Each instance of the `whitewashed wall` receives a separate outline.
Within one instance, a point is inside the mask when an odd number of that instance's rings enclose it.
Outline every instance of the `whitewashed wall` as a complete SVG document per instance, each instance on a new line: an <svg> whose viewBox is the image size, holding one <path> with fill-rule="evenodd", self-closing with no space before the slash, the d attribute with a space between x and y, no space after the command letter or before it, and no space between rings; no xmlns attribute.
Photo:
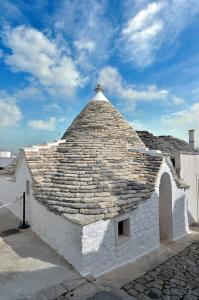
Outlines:
<svg viewBox="0 0 199 300"><path fill-rule="evenodd" d="M6 204L13 201L17 198L20 198L26 190L26 180L29 180L31 183L31 178L27 163L24 157L23 152L21 155L16 173L16 176L0 176L0 201L2 204ZM22 214L23 208L22 203L22 199L8 206L8 210L9 209L17 216L21 219L22 219ZM26 215L28 220L30 220L30 200L29 196L27 196L26 203Z"/></svg>
<svg viewBox="0 0 199 300"><path fill-rule="evenodd" d="M42 205L32 197L31 202L31 229L35 232L46 242L53 248L78 270L81 270L81 246L82 226L76 224L71 222L62 216L57 215L47 210L45 206Z"/></svg>
<svg viewBox="0 0 199 300"><path fill-rule="evenodd" d="M85 275L91 273L97 276L117 267L129 262L159 246L159 236L158 215L156 214L158 210L158 203L155 196L151 199L140 203L139 207L130 213L114 219L110 220L96 222L83 227L82 251L83 259L83 268L82 273ZM120 242L117 237L117 221L124 217L125 218L129 217L130 221L130 237Z"/></svg>
<svg viewBox="0 0 199 300"><path fill-rule="evenodd" d="M181 153L180 156L180 162L181 168L180 173L180 177L185 180L186 184L187 184L191 187L187 190L188 206L188 213L189 223L191 224L197 222L199 222L199 185L198 187L199 179L199 154L189 154Z"/></svg>
<svg viewBox="0 0 199 300"><path fill-rule="evenodd" d="M104 220L93 223L83 227L82 248L83 261L82 270L82 274L85 275L91 273L97 276L117 267L132 261L156 248L160 246L159 221L159 185L162 174L166 172L170 175L172 191L172 239L177 239L185 235L188 231L187 209L186 198L184 191L180 189L178 189L167 164L164 161L158 176L155 190L151 198L145 201L140 202L139 207L130 213L111 220ZM123 218L129 218L130 222L130 237L118 243L117 232L117 222Z"/></svg>
<svg viewBox="0 0 199 300"><path fill-rule="evenodd" d="M68 261L72 264L79 270L81 269L81 244L82 226L72 223L62 216L59 216L47 210L45 206L41 205L38 201L35 200L32 194L32 190L30 188L30 195L26 197L26 219L31 226L31 229L41 237L46 242ZM2 204L6 204L11 201L22 195L22 194L26 189L26 180L30 180L31 184L31 177L25 157L22 152L19 164L17 168L16 176L9 178L5 176L0 178L0 201ZM22 220L22 200L20 200L7 207L9 209Z"/></svg>

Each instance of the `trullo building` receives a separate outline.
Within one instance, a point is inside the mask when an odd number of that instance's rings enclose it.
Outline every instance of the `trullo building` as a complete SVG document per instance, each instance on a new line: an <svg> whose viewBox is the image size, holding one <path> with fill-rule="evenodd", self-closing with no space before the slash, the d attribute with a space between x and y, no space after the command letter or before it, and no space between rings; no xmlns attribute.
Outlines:
<svg viewBox="0 0 199 300"><path fill-rule="evenodd" d="M95 276L129 262L159 246L163 239L174 240L186 235L188 229L187 216L187 208L185 192L186 187L178 178L169 157L163 155L159 152L148 150L137 134L117 110L103 94L101 88L98 86L94 97L79 114L59 141L23 149L16 163L1 171L0 182L0 202L5 203L12 200L26 190L26 214L32 229L44 240L60 254L64 257L83 275L91 274ZM18 201L9 207L17 216L21 217L22 211L22 203Z"/></svg>

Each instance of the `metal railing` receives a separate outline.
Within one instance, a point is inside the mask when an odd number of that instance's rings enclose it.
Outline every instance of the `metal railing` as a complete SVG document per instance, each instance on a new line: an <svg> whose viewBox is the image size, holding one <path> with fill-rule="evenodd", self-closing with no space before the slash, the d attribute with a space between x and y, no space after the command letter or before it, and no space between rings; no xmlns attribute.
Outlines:
<svg viewBox="0 0 199 300"><path fill-rule="evenodd" d="M19 200L23 199L23 196L22 196L18 198L17 198L14 200L8 203L1 206L0 205L0 209L8 206Z"/></svg>
<svg viewBox="0 0 199 300"><path fill-rule="evenodd" d="M30 227L30 226L26 220L25 210L26 200L25 202L26 198L26 194L27 193L23 192L23 217L22 222L19 223L19 228L22 229L26 229Z"/></svg>
<svg viewBox="0 0 199 300"><path fill-rule="evenodd" d="M30 226L26 220L26 194L24 191L22 196L17 198L12 201L1 206L0 205L0 209L3 208L7 207L20 200L23 200L23 205L22 220L19 224L19 229L26 229L30 227Z"/></svg>

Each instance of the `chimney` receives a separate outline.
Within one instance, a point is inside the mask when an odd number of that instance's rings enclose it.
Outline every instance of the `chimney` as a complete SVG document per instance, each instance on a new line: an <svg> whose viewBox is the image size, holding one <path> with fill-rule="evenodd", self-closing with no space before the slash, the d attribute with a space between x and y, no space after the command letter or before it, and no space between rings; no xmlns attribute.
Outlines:
<svg viewBox="0 0 199 300"><path fill-rule="evenodd" d="M195 149L195 131L196 130L192 129L190 130L189 131L189 143L192 148Z"/></svg>

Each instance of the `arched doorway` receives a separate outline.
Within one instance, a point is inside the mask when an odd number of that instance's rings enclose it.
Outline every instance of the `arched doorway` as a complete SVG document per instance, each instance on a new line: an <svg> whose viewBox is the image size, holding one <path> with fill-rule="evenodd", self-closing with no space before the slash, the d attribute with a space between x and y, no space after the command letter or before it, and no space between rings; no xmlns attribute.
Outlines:
<svg viewBox="0 0 199 300"><path fill-rule="evenodd" d="M160 236L160 240L170 240L172 237L172 190L170 177L168 173L163 173L161 177L159 189L159 224Z"/></svg>

